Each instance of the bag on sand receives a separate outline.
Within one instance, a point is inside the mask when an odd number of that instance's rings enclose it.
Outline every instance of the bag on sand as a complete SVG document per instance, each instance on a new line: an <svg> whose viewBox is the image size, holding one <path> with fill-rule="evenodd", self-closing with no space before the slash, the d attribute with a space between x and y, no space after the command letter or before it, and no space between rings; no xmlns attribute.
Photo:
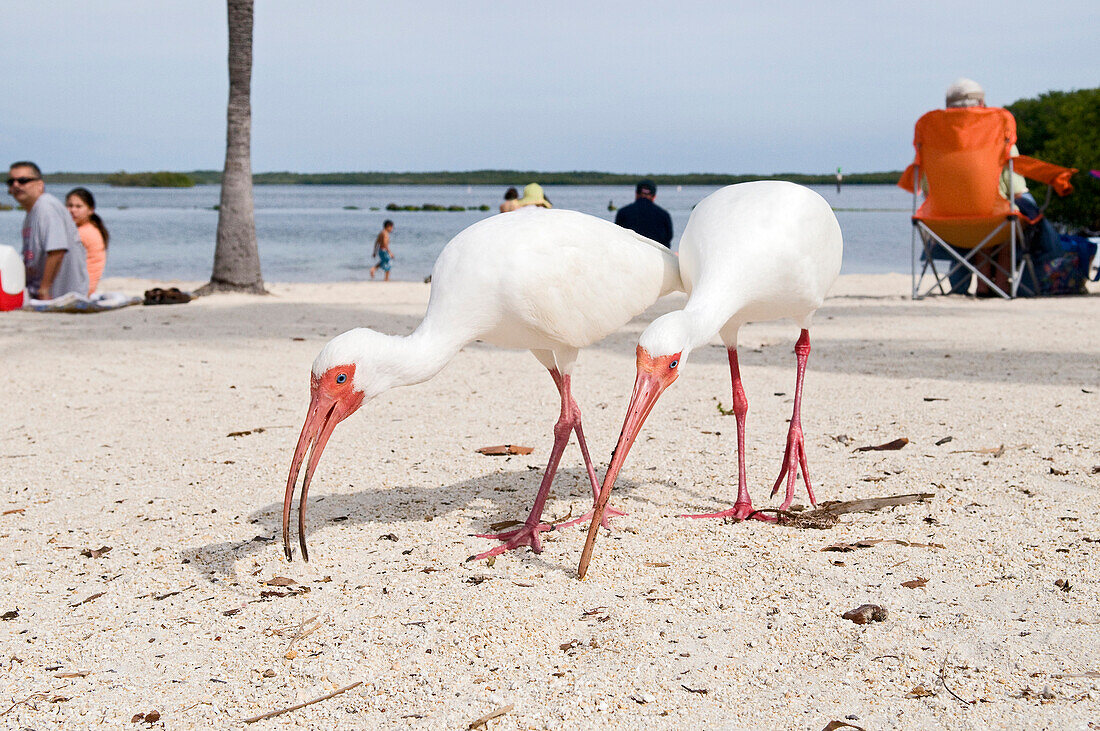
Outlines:
<svg viewBox="0 0 1100 731"><path fill-rule="evenodd" d="M1021 296L1048 296L1085 294L1090 263L1097 250L1096 244L1083 237L1061 234L1059 238L1060 250L1040 254L1034 257L1035 272L1038 280L1038 294L1035 293L1029 277L1025 277L1017 293Z"/></svg>

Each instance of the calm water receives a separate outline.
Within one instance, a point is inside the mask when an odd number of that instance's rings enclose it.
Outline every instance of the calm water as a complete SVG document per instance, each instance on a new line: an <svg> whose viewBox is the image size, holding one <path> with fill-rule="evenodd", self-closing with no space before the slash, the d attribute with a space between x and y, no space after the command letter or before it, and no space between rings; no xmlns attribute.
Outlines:
<svg viewBox="0 0 1100 731"><path fill-rule="evenodd" d="M266 281L339 281L367 279L373 240L386 217L395 221L393 279L420 281L430 273L433 261L450 238L466 227L496 212L504 191L504 186L255 186L256 225L263 274ZM153 279L206 280L210 275L213 259L219 186L199 186L189 189L141 189L86 185L96 196L99 212L112 234L105 276L129 276ZM843 269L845 273L909 272L910 195L893 186L846 186L839 195L833 186L815 187L836 209L845 243ZM546 194L556 207L573 209L614 220L607 202L621 207L634 199L630 186L547 186ZM662 186L657 201L671 213L677 238L682 232L694 205L717 186ZM384 207L389 204L490 205L490 212L387 212ZM0 211L0 242L19 248L23 211ZM53 184L47 189L60 198L75 185Z"/></svg>

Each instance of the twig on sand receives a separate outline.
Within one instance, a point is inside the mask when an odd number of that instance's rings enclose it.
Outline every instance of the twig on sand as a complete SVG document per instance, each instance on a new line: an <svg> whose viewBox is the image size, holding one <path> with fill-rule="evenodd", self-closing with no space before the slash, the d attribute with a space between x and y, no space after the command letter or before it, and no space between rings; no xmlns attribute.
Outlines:
<svg viewBox="0 0 1100 731"><path fill-rule="evenodd" d="M508 704L507 706L503 706L477 719L469 724L468 731L473 731L476 729L486 727L488 721L503 715L509 712L514 708L514 704Z"/></svg>
<svg viewBox="0 0 1100 731"><path fill-rule="evenodd" d="M44 692L39 692L31 695L24 699L15 702L6 710L0 713L0 716L5 716L18 706L28 704L33 701L38 700L42 700L47 697L48 693Z"/></svg>
<svg viewBox="0 0 1100 731"><path fill-rule="evenodd" d="M962 698L958 695L947 685L946 678L946 667L948 659L948 655L945 655L940 671L939 676L941 683L951 696L966 705L972 705L975 701L968 701Z"/></svg>
<svg viewBox="0 0 1100 731"><path fill-rule="evenodd" d="M559 530L560 526L557 524L563 523L569 520L572 516L573 507L574 506L570 505L569 510L566 516L558 518L556 517L551 519L549 522L553 527L552 530Z"/></svg>
<svg viewBox="0 0 1100 731"><path fill-rule="evenodd" d="M285 652L289 652L298 641L313 633L323 625L323 620L319 620L319 615L316 615L300 623L296 632L290 641ZM312 622L315 623L308 627L306 625Z"/></svg>
<svg viewBox="0 0 1100 731"><path fill-rule="evenodd" d="M317 698L285 708L269 712L243 720L245 724L250 724L286 713L300 709L307 706L321 702L346 692L357 687L362 684L362 680L354 683Z"/></svg>

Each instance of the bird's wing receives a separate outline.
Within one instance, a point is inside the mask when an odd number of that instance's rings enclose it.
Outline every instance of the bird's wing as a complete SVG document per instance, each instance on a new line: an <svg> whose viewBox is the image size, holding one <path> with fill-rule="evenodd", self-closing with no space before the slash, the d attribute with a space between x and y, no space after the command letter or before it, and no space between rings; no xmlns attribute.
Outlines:
<svg viewBox="0 0 1100 731"><path fill-rule="evenodd" d="M476 336L504 347L582 347L605 337L648 308L659 296L680 287L676 258L665 247L600 218L572 211L539 209L491 217L463 231L445 247L433 271L433 289L429 312L434 308L461 313L466 325L479 330Z"/></svg>
<svg viewBox="0 0 1100 731"><path fill-rule="evenodd" d="M692 296L689 307L705 303L712 309L726 308L730 315L746 307L752 309L751 319L771 319L769 312L784 318L819 306L840 269L842 250L840 229L828 204L822 197L805 187L777 181L761 181L728 186L712 194L696 205L680 243L682 278Z"/></svg>

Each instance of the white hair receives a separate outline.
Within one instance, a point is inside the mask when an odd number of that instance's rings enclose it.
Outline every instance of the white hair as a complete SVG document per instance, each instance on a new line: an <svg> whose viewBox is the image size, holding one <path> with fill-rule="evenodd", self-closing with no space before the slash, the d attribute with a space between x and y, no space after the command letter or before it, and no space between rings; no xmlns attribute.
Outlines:
<svg viewBox="0 0 1100 731"><path fill-rule="evenodd" d="M946 107L950 108L957 107L964 107L983 106L985 101L985 93L981 86L970 78L960 77L946 89Z"/></svg>

